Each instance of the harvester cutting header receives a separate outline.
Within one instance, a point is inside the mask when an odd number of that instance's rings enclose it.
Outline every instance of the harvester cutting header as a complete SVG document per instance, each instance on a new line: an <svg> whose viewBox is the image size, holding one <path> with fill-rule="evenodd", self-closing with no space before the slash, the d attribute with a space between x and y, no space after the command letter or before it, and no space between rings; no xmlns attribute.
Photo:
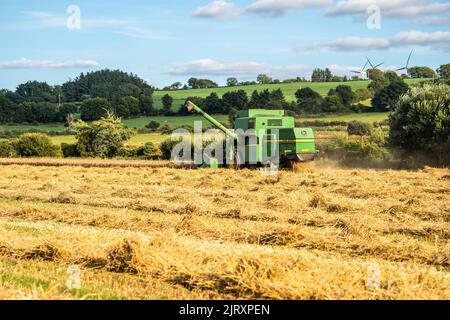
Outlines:
<svg viewBox="0 0 450 320"><path fill-rule="evenodd" d="M314 161L316 154L315 136L312 128L295 128L295 117L286 116L284 110L272 110L254 109L238 111L235 117L235 129L231 130L227 128L192 102L188 101L185 107L191 112L196 112L218 129L224 133L235 142L238 151L234 155L234 167L246 166L263 166L271 163L275 163L285 167L289 167L296 162L305 162Z"/></svg>

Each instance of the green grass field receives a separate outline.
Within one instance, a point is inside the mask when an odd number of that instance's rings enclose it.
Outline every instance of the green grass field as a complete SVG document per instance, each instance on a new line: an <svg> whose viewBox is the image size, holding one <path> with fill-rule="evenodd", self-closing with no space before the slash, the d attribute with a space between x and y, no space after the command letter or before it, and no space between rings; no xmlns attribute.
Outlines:
<svg viewBox="0 0 450 320"><path fill-rule="evenodd" d="M388 118L388 113L362 113L358 114L352 113L353 114L335 115L325 116L319 117L303 118L299 118L300 121L304 120L305 121L314 121L318 120L329 121L343 121L347 122L351 121L356 120L367 123L380 122Z"/></svg>
<svg viewBox="0 0 450 320"><path fill-rule="evenodd" d="M369 81L352 81L343 83L341 82L317 83L306 82L302 83L273 84L263 85L239 86L229 88L231 87L223 87L211 89L197 89L168 91L156 91L153 96L156 109L162 107L161 99L166 93L174 98L173 107L174 110L178 110L188 97L195 96L202 97L206 97L215 91L220 97L225 93L231 91L244 90L250 96L254 90L261 91L267 89L271 90L282 89L282 90L288 102L295 101L295 92L302 88L308 87L322 95L326 95L329 90L343 84L351 86L353 90L364 88L368 87ZM406 82L410 85L417 84L427 79L407 79Z"/></svg>
<svg viewBox="0 0 450 320"><path fill-rule="evenodd" d="M356 120L369 123L378 122L382 121L388 118L388 113L363 113L361 114L356 114L336 115L323 117L301 118L298 120L311 121L349 121ZM193 117L151 117L128 120L125 121L129 127L136 128L142 128L151 120L155 120L163 124L166 122L172 124L174 128L183 125L193 125L193 121L197 120L198 121L202 120L201 118L192 116ZM132 145L139 145L147 142L160 143L170 137L170 135L163 135L159 133L153 133L149 134L137 134L128 141L127 144ZM50 138L55 144L68 143L75 143L76 141L74 136L54 136ZM227 121L227 116L219 115L215 117L225 124ZM210 125L204 121L203 123L204 127L210 127Z"/></svg>
<svg viewBox="0 0 450 320"><path fill-rule="evenodd" d="M158 144L167 139L171 136L167 135L163 135L159 133L153 133L151 134L138 134L132 137L127 143L129 145L142 145L148 142L152 142L156 144ZM66 143L71 144L76 143L76 141L75 136L71 135L66 135L68 136L56 136L50 137L53 143L56 144Z"/></svg>

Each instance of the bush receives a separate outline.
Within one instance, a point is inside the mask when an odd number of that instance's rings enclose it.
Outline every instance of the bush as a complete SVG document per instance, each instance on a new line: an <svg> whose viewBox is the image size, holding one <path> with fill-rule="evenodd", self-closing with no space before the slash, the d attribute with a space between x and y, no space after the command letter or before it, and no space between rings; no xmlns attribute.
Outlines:
<svg viewBox="0 0 450 320"><path fill-rule="evenodd" d="M17 155L23 157L58 157L62 155L60 147L53 144L47 135L40 133L29 133L21 136L14 142L14 145Z"/></svg>
<svg viewBox="0 0 450 320"><path fill-rule="evenodd" d="M82 121L75 123L73 127L76 133L77 143L77 149L82 157L92 157L109 158L117 156L127 140L133 135L133 131L126 128L119 118L108 116L109 117L94 122L90 125Z"/></svg>
<svg viewBox="0 0 450 320"><path fill-rule="evenodd" d="M172 139L168 139L164 141L160 144L160 154L162 159L165 160L171 160L172 152L173 148L182 141L181 138L178 140L172 141ZM191 160L192 160L194 153L194 144L191 144ZM204 142L203 145L207 144L207 142ZM182 157L182 154L178 155Z"/></svg>
<svg viewBox="0 0 450 320"><path fill-rule="evenodd" d="M10 158L16 156L16 153L13 142L11 140L3 139L5 140L0 140L0 157L3 158Z"/></svg>
<svg viewBox="0 0 450 320"><path fill-rule="evenodd" d="M149 122L145 127L148 129L149 129L154 132L155 131L160 127L160 123L156 121L153 120Z"/></svg>
<svg viewBox="0 0 450 320"><path fill-rule="evenodd" d="M138 158L138 154L140 147L132 146L124 146L119 149L117 156L124 158Z"/></svg>
<svg viewBox="0 0 450 320"><path fill-rule="evenodd" d="M160 155L160 151L158 147L153 143L151 142L147 142L145 145L139 148L137 155L146 159L155 159L159 157Z"/></svg>
<svg viewBox="0 0 450 320"><path fill-rule="evenodd" d="M358 121L354 120L349 123L347 129L348 134L351 135L365 136L370 134L373 127L371 124Z"/></svg>
<svg viewBox="0 0 450 320"><path fill-rule="evenodd" d="M359 139L348 139L339 136L329 141L318 145L318 148L324 153L326 157L345 163L351 163L363 161L367 163L384 161L392 159L388 146L387 134L380 128L376 128L371 132L369 136L362 137Z"/></svg>
<svg viewBox="0 0 450 320"><path fill-rule="evenodd" d="M161 128L161 130L160 130L162 134L171 134L173 130L172 126L169 124L168 123L164 124Z"/></svg>
<svg viewBox="0 0 450 320"><path fill-rule="evenodd" d="M421 88L417 87L412 88L407 94L401 97L395 111L390 117L390 141L391 145L399 149L404 156L408 156L420 154L426 155L438 164L450 164L450 158L450 86L446 85L425 85Z"/></svg>
<svg viewBox="0 0 450 320"><path fill-rule="evenodd" d="M163 160L170 160L173 148L180 142L178 141L172 141L172 139L167 139L160 144L160 148L161 156Z"/></svg>
<svg viewBox="0 0 450 320"><path fill-rule="evenodd" d="M67 158L73 158L80 157L80 154L77 148L77 144L73 144L61 143L61 149L64 157Z"/></svg>

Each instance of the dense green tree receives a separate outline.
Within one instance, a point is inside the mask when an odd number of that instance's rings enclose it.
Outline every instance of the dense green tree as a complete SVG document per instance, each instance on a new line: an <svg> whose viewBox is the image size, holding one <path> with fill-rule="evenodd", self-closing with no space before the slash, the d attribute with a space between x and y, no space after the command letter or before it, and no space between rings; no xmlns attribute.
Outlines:
<svg viewBox="0 0 450 320"><path fill-rule="evenodd" d="M331 71L328 68L324 69L317 68L315 69L314 69L311 77L311 81L314 82L331 82L333 79L333 75Z"/></svg>
<svg viewBox="0 0 450 320"><path fill-rule="evenodd" d="M382 71L378 69L370 69L366 72L368 72L368 76L371 81L367 87L375 92L377 92L389 84L389 82Z"/></svg>
<svg viewBox="0 0 450 320"><path fill-rule="evenodd" d="M108 70L106 69L85 74L81 72L80 76L63 84L61 90L67 102L77 102L87 98L96 97L102 97L106 99L111 103L118 102L123 96L132 96L136 98L143 94L151 96L154 89L146 83L146 82L135 75L126 73L119 70Z"/></svg>
<svg viewBox="0 0 450 320"><path fill-rule="evenodd" d="M51 86L44 82L32 81L23 84L19 84L15 92L21 102L25 101L40 102L56 102L56 98L54 94L53 89Z"/></svg>
<svg viewBox="0 0 450 320"><path fill-rule="evenodd" d="M167 94L162 97L163 113L167 115L171 115L172 113L173 98L169 95Z"/></svg>
<svg viewBox="0 0 450 320"><path fill-rule="evenodd" d="M372 101L372 106L375 112L383 112L390 111L394 110L396 104L401 95L405 94L409 88L407 84L402 80L400 81L396 81L390 84L376 92Z"/></svg>
<svg viewBox="0 0 450 320"><path fill-rule="evenodd" d="M230 87L237 86L239 83L237 79L238 78L232 77L231 77L227 79L227 86Z"/></svg>
<svg viewBox="0 0 450 320"><path fill-rule="evenodd" d="M121 120L113 116L108 116L92 123L90 125L82 121L79 121L72 126L76 133L77 147L81 157L93 157L108 158L117 156L124 145L124 142L131 138L133 132L125 127Z"/></svg>
<svg viewBox="0 0 450 320"><path fill-rule="evenodd" d="M188 84L190 88L195 89L213 88L217 88L218 86L218 84L208 79L198 79L194 77L193 77L188 80Z"/></svg>
<svg viewBox="0 0 450 320"><path fill-rule="evenodd" d="M373 98L373 91L367 88L361 88L354 91L354 102L359 102L367 100Z"/></svg>
<svg viewBox="0 0 450 320"><path fill-rule="evenodd" d="M96 97L98 98L93 98L83 101L80 107L80 118L85 121L91 121L98 120L107 115L111 108L109 102L104 98Z"/></svg>
<svg viewBox="0 0 450 320"><path fill-rule="evenodd" d="M345 107L349 107L353 101L354 99L354 94L351 87L347 85L340 85L336 87L335 91L337 95L338 96L339 96L342 102L342 103Z"/></svg>
<svg viewBox="0 0 450 320"><path fill-rule="evenodd" d="M141 115L151 116L156 114L156 112L153 106L153 98L151 92L143 92L139 97L139 106Z"/></svg>
<svg viewBox="0 0 450 320"><path fill-rule="evenodd" d="M137 98L131 96L128 96L121 98L119 102L116 107L116 115L125 118L132 116L136 116L140 114L139 101Z"/></svg>
<svg viewBox="0 0 450 320"><path fill-rule="evenodd" d="M257 82L260 84L268 84L272 83L272 78L265 74L261 74L257 76Z"/></svg>
<svg viewBox="0 0 450 320"><path fill-rule="evenodd" d="M218 93L213 92L206 98L204 103L205 107L205 112L206 112L210 114L219 114L224 112L224 106L222 101L217 94Z"/></svg>
<svg viewBox="0 0 450 320"><path fill-rule="evenodd" d="M436 72L432 69L428 67L424 66L416 66L414 67L410 67L408 70L408 75L412 78L432 78L436 77Z"/></svg>
<svg viewBox="0 0 450 320"><path fill-rule="evenodd" d="M438 165L450 165L450 86L442 84L440 85L426 85L422 87L412 87L409 92L400 98L398 105L390 118L390 141L393 146L401 150L408 155L418 153L424 153L428 155L430 160L435 159Z"/></svg>
<svg viewBox="0 0 450 320"><path fill-rule="evenodd" d="M446 79L446 80L450 80L450 64L444 64L439 67L437 71L440 77Z"/></svg>
<svg viewBox="0 0 450 320"><path fill-rule="evenodd" d="M172 84L169 87L170 90L177 90L181 89L182 85L183 86L181 82L176 82Z"/></svg>
<svg viewBox="0 0 450 320"><path fill-rule="evenodd" d="M344 106L341 99L338 95L334 94L325 97L323 102L322 111L328 113L334 113L344 109Z"/></svg>
<svg viewBox="0 0 450 320"><path fill-rule="evenodd" d="M297 101L297 106L295 111L298 113L318 113L322 112L323 99L322 96L308 87L297 90L295 94Z"/></svg>
<svg viewBox="0 0 450 320"><path fill-rule="evenodd" d="M225 93L222 98L225 109L224 112L226 113L232 108L236 109L237 110L243 110L248 109L248 102L249 104L248 97L246 91L242 90L233 91Z"/></svg>
<svg viewBox="0 0 450 320"><path fill-rule="evenodd" d="M286 101L282 90L281 89L278 89L271 91L269 96L269 100L266 108L273 109L284 109L288 107L288 105Z"/></svg>
<svg viewBox="0 0 450 320"><path fill-rule="evenodd" d="M17 106L13 99L10 98L15 95L14 93L7 90L0 90L0 122L2 123L12 121L13 118L16 110Z"/></svg>

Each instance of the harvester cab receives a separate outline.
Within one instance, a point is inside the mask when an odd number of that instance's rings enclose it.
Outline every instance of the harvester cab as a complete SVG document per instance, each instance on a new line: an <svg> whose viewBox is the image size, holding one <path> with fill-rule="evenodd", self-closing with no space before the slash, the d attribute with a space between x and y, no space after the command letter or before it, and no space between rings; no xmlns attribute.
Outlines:
<svg viewBox="0 0 450 320"><path fill-rule="evenodd" d="M238 111L235 117L235 126L234 131L228 129L193 103L189 101L186 106L190 112L195 111L201 115L214 126L241 145L244 152L239 152L235 157L235 161L243 166L257 165L261 166L270 163L277 163L283 166L289 166L293 163L298 162L308 162L314 160L316 153L315 136L312 128L296 128L295 118L290 116L286 116L284 110L274 110L254 109Z"/></svg>

